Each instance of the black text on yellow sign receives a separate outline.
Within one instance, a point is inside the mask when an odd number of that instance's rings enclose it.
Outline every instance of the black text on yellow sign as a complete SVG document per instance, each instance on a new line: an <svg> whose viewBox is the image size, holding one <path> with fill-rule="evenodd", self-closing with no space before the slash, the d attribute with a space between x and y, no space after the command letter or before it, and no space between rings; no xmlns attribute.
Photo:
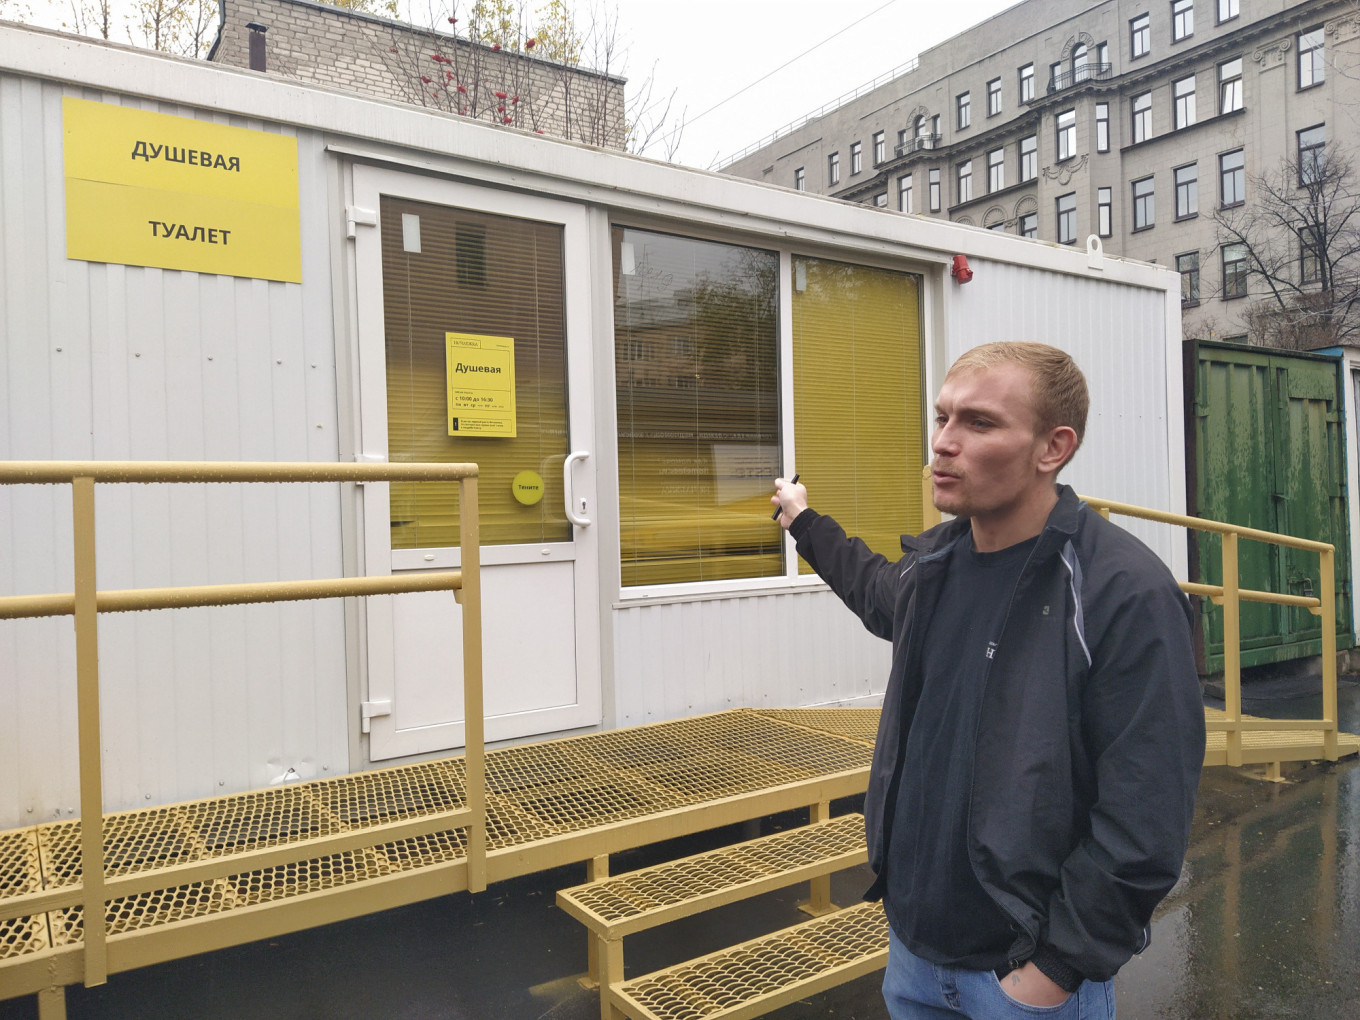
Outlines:
<svg viewBox="0 0 1360 1020"><path fill-rule="evenodd" d="M293 137L79 99L64 98L63 115L68 258L295 282L301 282L297 144Z"/></svg>
<svg viewBox="0 0 1360 1020"><path fill-rule="evenodd" d="M514 338L449 332L446 336L446 360L448 431L451 436L515 437L517 433L514 350Z"/></svg>

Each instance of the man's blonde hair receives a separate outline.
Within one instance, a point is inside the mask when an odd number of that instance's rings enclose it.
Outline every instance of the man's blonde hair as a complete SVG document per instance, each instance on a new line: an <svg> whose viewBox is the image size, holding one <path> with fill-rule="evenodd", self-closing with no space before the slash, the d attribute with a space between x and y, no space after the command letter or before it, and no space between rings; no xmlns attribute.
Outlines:
<svg viewBox="0 0 1360 1020"><path fill-rule="evenodd" d="M1068 354L1052 346L1033 342L1008 341L988 343L968 350L955 361L946 374L946 378L957 373L987 369L1003 364L1014 364L1029 370L1033 376L1032 401L1036 435L1060 426L1069 426L1075 431L1079 447L1083 439L1089 405L1089 393L1084 375Z"/></svg>

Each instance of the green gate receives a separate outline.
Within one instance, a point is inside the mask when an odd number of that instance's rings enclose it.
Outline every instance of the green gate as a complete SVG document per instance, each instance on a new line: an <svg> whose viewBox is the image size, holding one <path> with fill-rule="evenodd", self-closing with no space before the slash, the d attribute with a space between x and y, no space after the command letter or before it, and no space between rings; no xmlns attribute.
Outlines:
<svg viewBox="0 0 1360 1020"><path fill-rule="evenodd" d="M1340 362L1332 357L1200 341L1186 341L1187 379L1194 379L1187 424L1188 507L1192 515L1335 544L1338 648L1353 646L1351 596ZM1304 608L1246 603L1241 610L1242 664L1247 667L1321 654L1321 621ZM1287 548L1243 540L1240 549L1240 585L1245 588L1312 596L1316 588L1317 557ZM1202 532L1190 540L1191 580L1221 584L1220 537ZM1206 600L1202 604L1203 645L1202 672L1215 674L1223 669L1223 612Z"/></svg>

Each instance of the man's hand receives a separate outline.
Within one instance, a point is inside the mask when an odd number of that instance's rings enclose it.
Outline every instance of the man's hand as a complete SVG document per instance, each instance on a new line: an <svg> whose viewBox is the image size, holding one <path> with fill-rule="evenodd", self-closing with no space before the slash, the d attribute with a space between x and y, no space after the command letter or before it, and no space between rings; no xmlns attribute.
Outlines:
<svg viewBox="0 0 1360 1020"><path fill-rule="evenodd" d="M778 477L775 481L775 495L771 497L771 502L778 510L778 520L782 528L787 530L798 515L808 507L806 488L800 483L790 481Z"/></svg>
<svg viewBox="0 0 1360 1020"><path fill-rule="evenodd" d="M1029 961L1019 968L1011 972L1001 979L1002 988L1006 995L1020 1003L1033 1006L1046 1007L1061 1005L1070 995L1038 969L1033 962Z"/></svg>

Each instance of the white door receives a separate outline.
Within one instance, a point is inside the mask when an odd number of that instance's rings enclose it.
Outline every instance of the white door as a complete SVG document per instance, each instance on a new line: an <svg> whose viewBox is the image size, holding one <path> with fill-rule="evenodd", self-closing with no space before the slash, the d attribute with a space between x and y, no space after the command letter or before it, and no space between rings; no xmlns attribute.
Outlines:
<svg viewBox="0 0 1360 1020"><path fill-rule="evenodd" d="M370 461L471 461L480 464L486 738L500 740L597 724L601 719L594 515L596 462L589 447L592 424L590 288L585 210L575 205L373 168L354 168L361 456ZM367 599L367 699L372 761L463 746L460 615L449 592ZM364 547L368 574L457 568L457 485L383 483L364 487Z"/></svg>

